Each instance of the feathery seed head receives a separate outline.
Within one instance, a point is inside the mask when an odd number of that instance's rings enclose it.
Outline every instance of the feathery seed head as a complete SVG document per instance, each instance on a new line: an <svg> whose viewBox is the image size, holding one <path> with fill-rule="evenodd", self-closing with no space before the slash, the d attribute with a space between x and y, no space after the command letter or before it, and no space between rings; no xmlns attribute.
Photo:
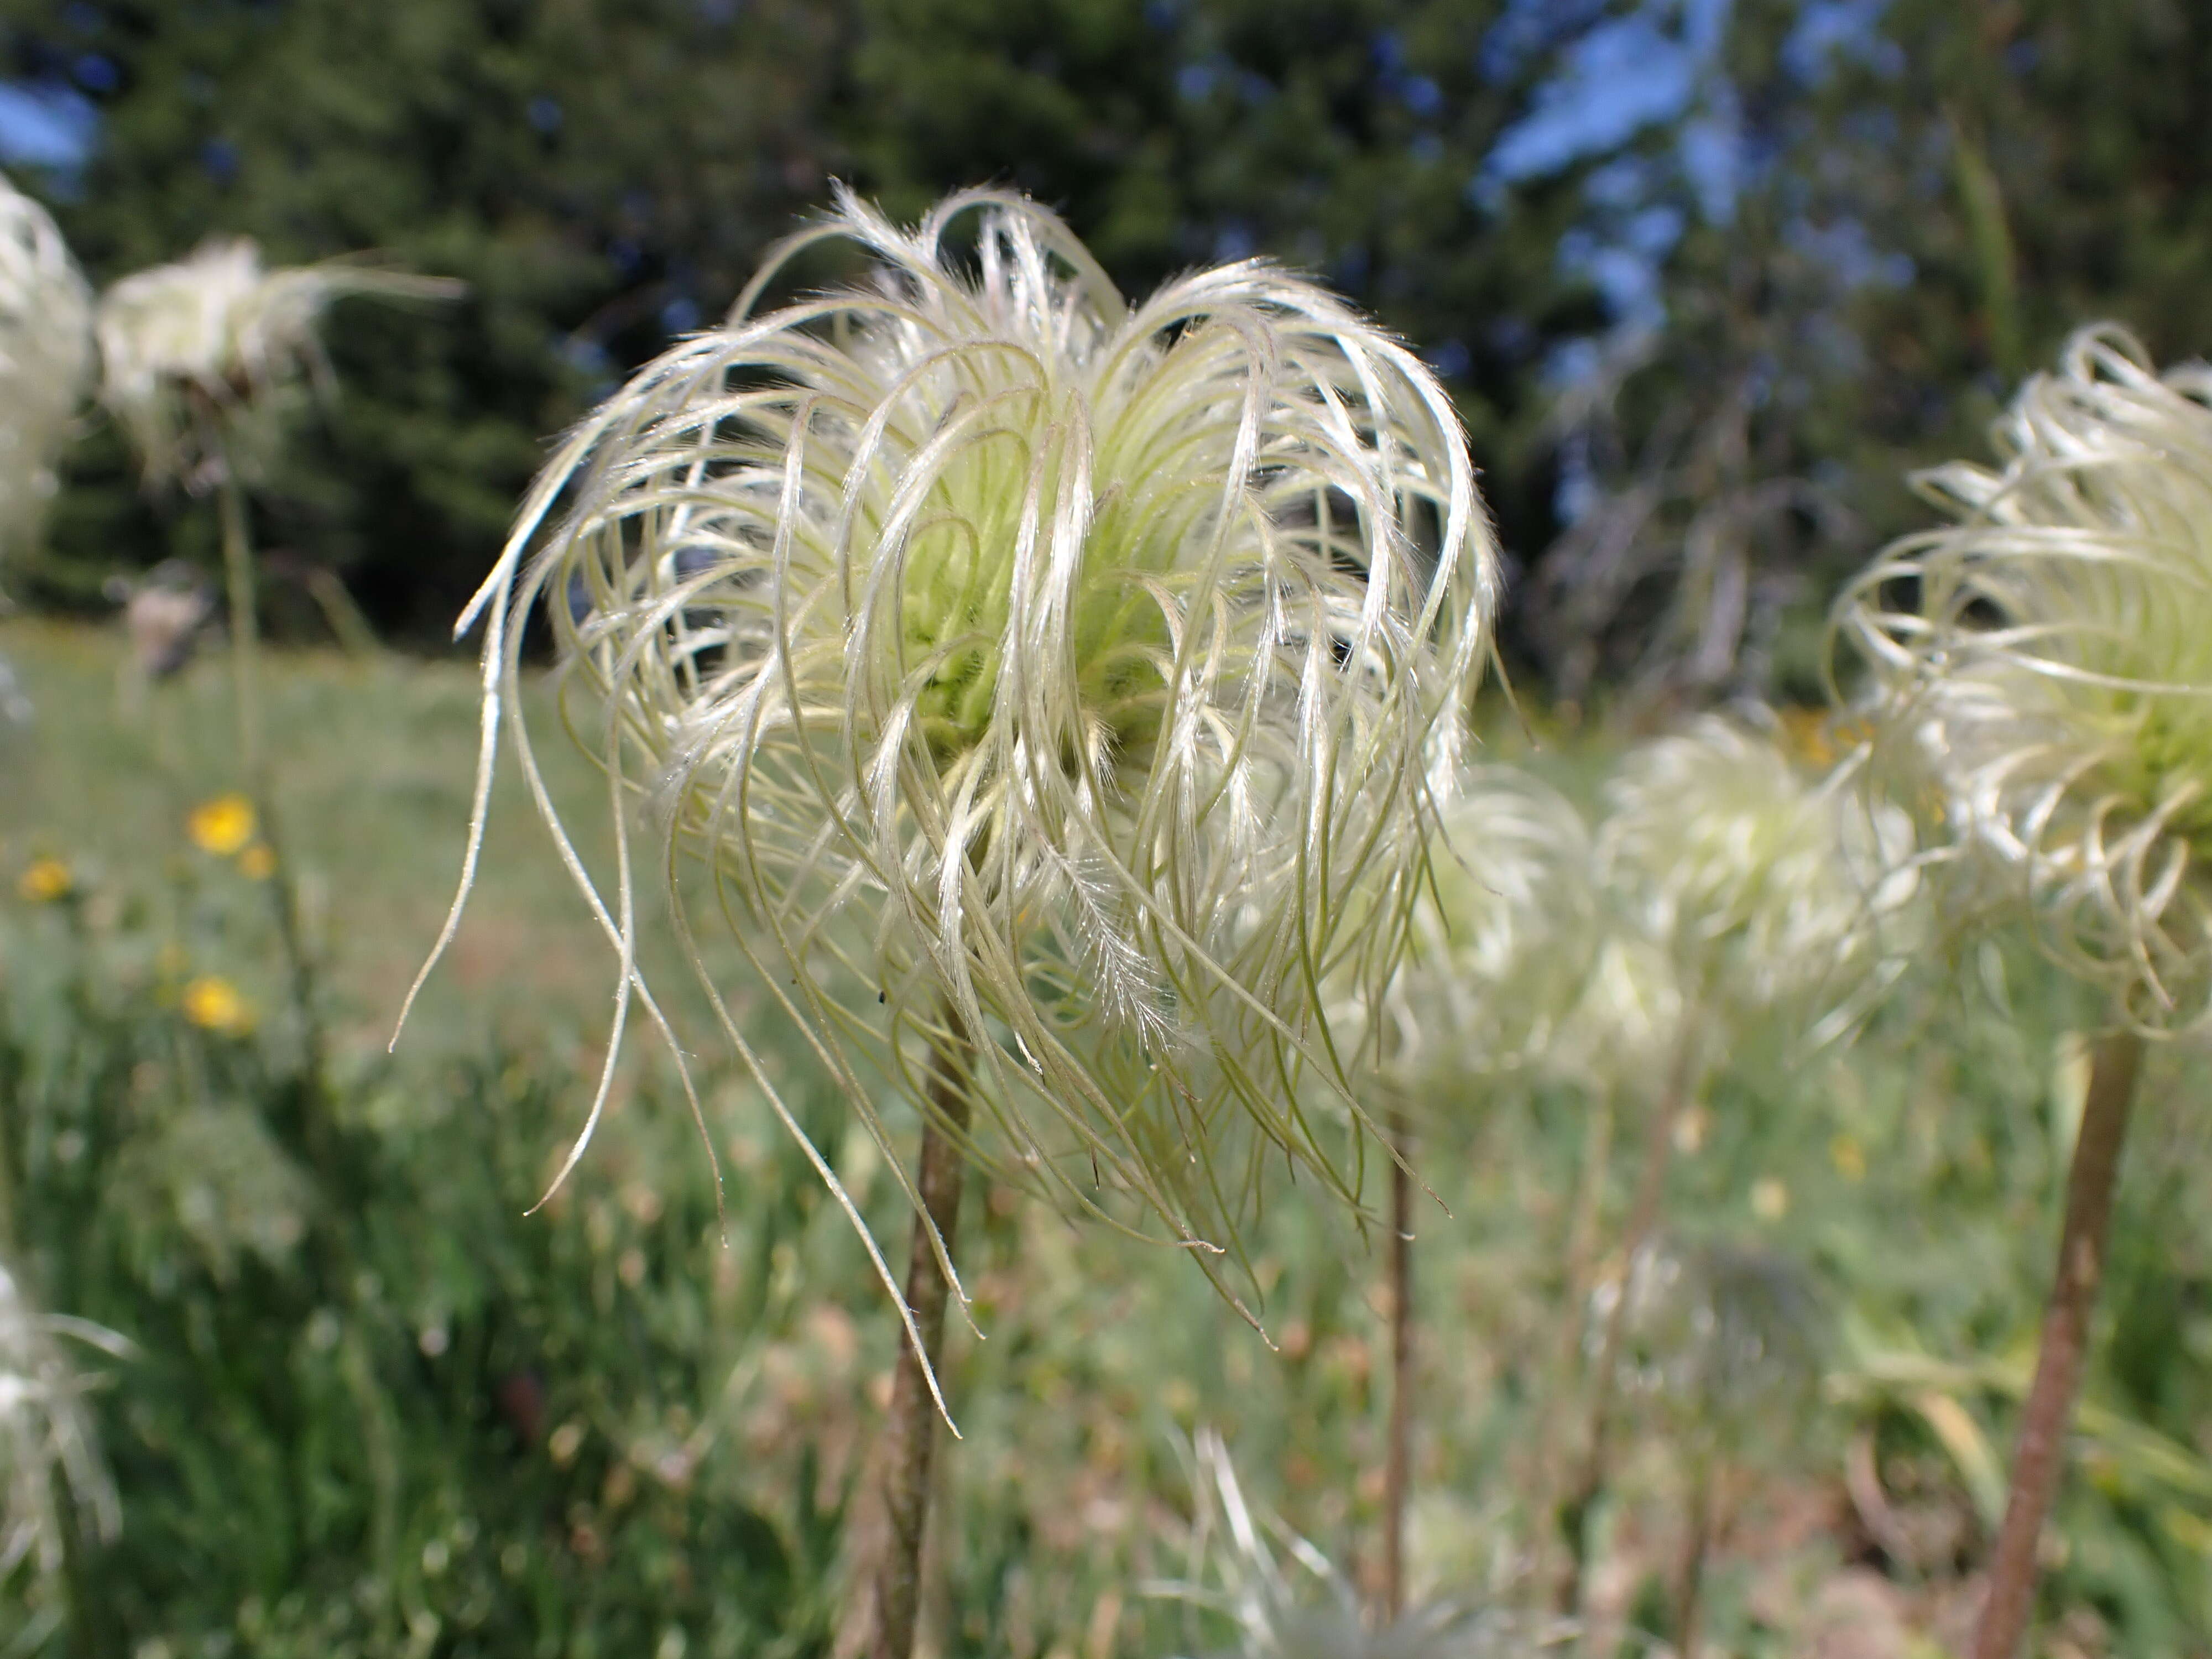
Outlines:
<svg viewBox="0 0 2212 1659"><path fill-rule="evenodd" d="M1257 260L1189 275L1132 308L1058 218L1016 194L978 190L947 198L909 232L852 197L776 253L726 321L650 363L572 435L531 495L503 561L464 622L489 607L487 730L514 693L523 615L545 592L568 678L602 700L583 729L617 782L647 791L658 810L680 926L693 914L678 854L699 855L743 949L879 1139L862 1063L878 1064L926 1107L932 1076L961 1066L1004 1155L968 1148L1004 1173L1089 1208L1100 1183L1139 1194L1185 1241L1219 1237L1267 1147L1346 1182L1295 1100L1313 1075L1351 1098L1320 1015L1325 979L1387 983L1421 878L1436 788L1458 765L1493 585L1494 554L1455 412L1418 358L1322 290ZM755 315L752 301L799 248L837 238L875 263L873 282ZM631 963L628 882L602 917ZM1242 1126L1243 1172L1217 1168L1216 1150ZM950 240L960 222L975 226L970 259Z"/></svg>
<svg viewBox="0 0 2212 1659"><path fill-rule="evenodd" d="M90 363L91 292L46 209L0 178L0 549L33 534L57 485L52 465L86 389Z"/></svg>
<svg viewBox="0 0 2212 1659"><path fill-rule="evenodd" d="M1431 883L1415 905L1412 942L1389 998L1388 1060L1395 1072L1413 1075L1440 1066L1456 1073L1496 1073L1545 1060L1563 1019L1583 992L1598 937L1590 834L1579 811L1555 791L1512 767L1474 768L1441 808L1431 860Z"/></svg>
<svg viewBox="0 0 2212 1659"><path fill-rule="evenodd" d="M1370 1627L1358 1589L1316 1546L1247 1499L1224 1444L1217 1431L1202 1428L1197 1435L1192 1580L1146 1585L1146 1593L1221 1614L1236 1627L1231 1646L1214 1650L1218 1659L1531 1659L1539 1654L1565 1654L1574 1646L1576 1627L1564 1621L1533 1619L1462 1598L1446 1596L1418 1603L1381 1627Z"/></svg>
<svg viewBox="0 0 2212 1659"><path fill-rule="evenodd" d="M1632 750L1607 788L1607 814L1597 834L1600 872L1633 929L1671 955L1683 994L1697 1003L1719 1002L1756 1010L1810 996L1839 1010L1894 957L1898 930L1908 922L1915 879L1899 855L1911 832L1895 809L1867 804L1843 769L1819 781L1804 776L1771 738L1716 715Z"/></svg>
<svg viewBox="0 0 2212 1659"><path fill-rule="evenodd" d="M1605 927L1600 931L1580 992L1562 1018L1558 1037L1545 1054L1547 1071L1600 1094L1625 1090L1645 1094L1665 1087L1670 1069L1677 1064L1686 1011L1680 975L1672 954L1628 928Z"/></svg>
<svg viewBox="0 0 2212 1659"><path fill-rule="evenodd" d="M98 1450L94 1428L82 1398L91 1383L72 1365L57 1338L68 1336L119 1356L130 1351L124 1339L89 1322L42 1314L27 1299L11 1270L0 1264L0 1583L26 1559L43 1575L56 1572L63 1564L64 1540L57 1481L65 1483L82 1527L100 1538L112 1537L120 1522L118 1497Z"/></svg>
<svg viewBox="0 0 2212 1659"><path fill-rule="evenodd" d="M2212 368L2193 363L2158 374L2135 338L2109 324L2081 330L2066 344L2057 372L2031 376L1993 429L1997 469L1957 462L1917 475L1917 487L1958 522L1893 544L1844 594L1834 625L1872 670L1876 758L1920 809L1954 892L1996 892L2037 912L2045 943L2074 970L2110 987L2132 1021L2146 1030L2173 1030L2212 1021L2212 897L2204 876L2212 847Z"/></svg>
<svg viewBox="0 0 2212 1659"><path fill-rule="evenodd" d="M1773 1252L1722 1243L1684 1245L1662 1242L1638 1251L1628 1270L1619 1382L1626 1395L1648 1396L1683 1430L1722 1437L1742 1454L1755 1438L1770 1440L1801 1425L1817 1398L1826 1321L1814 1283L1796 1262ZM1590 1345L1596 1349L1624 1285L1615 1277L1592 1296Z"/></svg>
<svg viewBox="0 0 2212 1659"><path fill-rule="evenodd" d="M100 358L100 400L123 426L150 482L179 479L196 492L212 487L225 464L249 467L264 458L288 393L304 380L321 386L329 374L315 330L324 310L336 299L352 295L436 299L457 295L459 284L339 258L305 267L266 270L256 243L241 238L210 240L183 260L150 268L118 280L100 299L94 324Z"/></svg>

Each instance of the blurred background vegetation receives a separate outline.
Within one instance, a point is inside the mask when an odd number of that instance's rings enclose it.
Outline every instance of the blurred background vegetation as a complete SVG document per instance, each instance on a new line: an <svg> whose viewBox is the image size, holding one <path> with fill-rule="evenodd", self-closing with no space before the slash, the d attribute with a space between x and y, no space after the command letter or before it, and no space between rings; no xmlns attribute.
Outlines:
<svg viewBox="0 0 2212 1659"><path fill-rule="evenodd" d="M1506 641L1522 667L1573 699L1623 683L1677 695L1813 688L1815 625L1835 579L1913 518L1904 470L1972 447L2009 384L2085 318L2125 321L2162 360L2212 340L2212 163L2197 104L2212 78L2212 15L2185 0L196 0L191 4L5 0L0 6L0 153L48 203L96 283L228 233L254 235L279 264L370 246L471 284L469 301L434 319L357 307L331 336L342 392L259 500L258 544L337 572L388 638L434 646L488 562L544 443L631 367L723 311L759 253L844 179L905 216L953 186L1001 180L1059 208L1127 289L1196 263L1261 252L1318 273L1420 345L1460 400L1517 576ZM109 573L175 553L211 562L210 529L140 495L112 434L76 452L45 564L17 596L86 606Z"/></svg>
<svg viewBox="0 0 2212 1659"><path fill-rule="evenodd" d="M1127 289L1194 264L1260 252L1317 272L1418 343L1460 400L1513 571L1503 636L1549 773L1584 799L1613 753L1582 711L1611 706L1637 723L1727 696L1816 696L1820 621L1835 581L1919 515L1902 480L1912 465L1972 452L2010 386L2084 319L2123 319L2163 359L2212 351L2212 10L2180 0L1955 5L1934 0L0 0L0 167L50 205L96 283L236 233L285 264L372 246L471 289L437 311L341 308L326 333L337 387L252 501L278 636L320 646L311 573L337 575L389 650L280 653L268 713L331 1050L306 1065L258 876L191 833L191 812L236 787L221 665L200 660L145 701L125 694L103 586L170 559L216 568L211 515L139 489L119 437L88 422L37 557L12 565L0 642L37 711L0 751L0 1238L40 1302L127 1336L131 1357L80 1356L125 1523L54 1575L0 1577L0 1656L808 1655L831 1651L844 1530L895 1336L841 1218L741 1079L707 1077L720 1197L681 1092L649 1056L628 1061L603 1139L560 1199L532 1212L588 1097L614 967L508 778L460 951L396 1057L383 1039L457 867L476 727L472 675L436 657L549 440L640 362L720 313L762 252L845 179L905 216L953 185L1000 179L1060 208ZM1635 1455L1602 1523L1607 1628L1662 1625L1687 1491L1718 1492L1707 1634L1726 1654L1911 1656L1958 1650L2027 1373L2094 1009L2026 952L1990 945L1910 990L1856 1048L1809 1067L1745 1052L1691 1120L1670 1179L1676 1294L1638 1315ZM972 1281L988 1342L955 1337L962 1430L931 1637L937 1652L1082 1658L1212 1650L1230 1635L1141 1587L1187 1574L1197 1475L1178 1437L1219 1425L1249 1488L1361 1580L1372 1569L1383 1352L1370 1244L1292 1192L1261 1240L1271 1350L1169 1254L988 1199ZM2212 1165L2190 1100L2202 1063L2164 1054L2148 1091L2050 1599L2051 1654L2212 1653ZM1520 1506L1584 1315L1565 1294L1590 1102L1517 1088L1455 1103L1423 1170L1451 1213L1425 1255L1415 1583L1479 1591L1543 1519ZM1772 1321L1773 1375L1715 1374L1697 1346L1715 1320ZM864 1141L832 1142L844 1178L888 1225L899 1206ZM1600 1207L1617 1216L1633 1179L1626 1135L1601 1164ZM1492 752L1519 755L1531 731L1501 717ZM598 787L556 755L556 793Z"/></svg>
<svg viewBox="0 0 2212 1659"><path fill-rule="evenodd" d="M390 1017L459 859L476 703L466 668L307 651L276 659L267 700L331 1057L308 1068L249 826L227 821L228 684L220 659L195 661L143 719L118 718L122 644L75 625L14 620L0 637L41 712L11 743L0 822L0 1243L39 1301L127 1337L129 1353L73 1352L122 1501L122 1528L53 1574L0 1577L0 1654L224 1656L830 1654L848 1544L898 1334L848 1225L743 1074L708 1061L701 1085L723 1189L669 1067L636 1044L593 1149L557 1199L535 1209L588 1103L615 964L545 848L518 779L502 781L477 908L408 1042L386 1054ZM1601 1517L1593 1599L1602 1633L1666 1629L1690 1493L1715 1506L1704 1626L1720 1654L1916 1658L1962 1650L2034 1336L2096 1004L2027 951L1991 943L1913 981L1858 1043L1808 1065L1784 1034L1743 1036L1676 1135L1659 1271L1633 1291L1617 1470ZM1190 1580L1200 1481L1188 1437L1218 1427L1252 1497L1324 1547L1355 1588L1374 1586L1388 1334L1376 1240L1293 1186L1256 1237L1263 1340L1176 1254L984 1190L966 1276L984 1340L954 1326L951 1383L964 1438L945 1460L930 1652L1074 1659L1227 1651L1235 1627L1146 1588ZM1474 1081L1425 1112L1423 1241L1412 1577L1416 1592L1525 1599L1514 1563L1544 1531L1542 1459L1594 1319L1570 1291L1593 1219L1610 1237L1637 1182L1636 1094ZM2156 1059L2124 1190L2101 1342L2048 1587L2059 1654L2203 1653L2212 1634L2212 1162L2190 1054ZM904 1213L888 1173L781 1025L756 1030L848 1185L887 1235ZM1613 746L1542 721L1498 725L1492 754L1528 760L1587 805ZM599 787L582 758L550 750L550 787L580 805ZM672 960L657 976L688 1033L705 1030Z"/></svg>

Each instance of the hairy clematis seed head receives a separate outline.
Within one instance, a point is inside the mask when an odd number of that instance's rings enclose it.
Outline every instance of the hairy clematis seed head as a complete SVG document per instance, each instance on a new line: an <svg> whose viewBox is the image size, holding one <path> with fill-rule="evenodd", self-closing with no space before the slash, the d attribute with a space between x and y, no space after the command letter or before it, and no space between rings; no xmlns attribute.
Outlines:
<svg viewBox="0 0 2212 1659"><path fill-rule="evenodd" d="M1441 808L1431 861L1431 882L1414 909L1413 942L1387 1001L1382 1054L1387 1071L1407 1082L1447 1076L1490 1076L1549 1062L1560 1025L1583 991L1599 938L1591 836L1580 812L1555 790L1513 767L1473 768Z"/></svg>
<svg viewBox="0 0 2212 1659"><path fill-rule="evenodd" d="M212 486L223 465L252 465L261 460L286 396L303 381L320 386L329 374L316 331L323 312L336 299L352 295L441 300L460 293L460 284L346 259L272 270L264 267L258 246L249 239L216 239L180 261L147 269L116 282L100 300L95 323L100 360L100 401L124 428L149 482L179 479L197 491ZM217 422L228 429L220 444L214 428Z"/></svg>
<svg viewBox="0 0 2212 1659"><path fill-rule="evenodd" d="M1816 780L1802 773L1770 737L1724 717L1707 716L1630 753L1607 788L1607 811L1596 836L1601 875L1631 929L1668 955L1681 995L1695 1008L1765 1012L1785 1006L1825 1016L1816 1031L1863 1009L1866 993L1895 966L1912 917L1917 878L1902 855L1910 847L1910 827L1894 808L1869 805L1854 787L1849 767Z"/></svg>
<svg viewBox="0 0 2212 1659"><path fill-rule="evenodd" d="M1461 765L1495 560L1455 411L1415 356L1312 283L1256 260L1192 274L1132 307L1059 219L1020 196L981 190L950 198L908 231L852 197L776 253L727 319L649 363L570 437L531 494L505 556L465 621L487 611L487 741L515 696L523 618L544 594L575 708L570 717L622 793L644 793L679 929L723 921L869 1130L889 1146L874 1073L921 1107L951 1072L976 1103L964 1151L1079 1211L1133 1194L1188 1243L1230 1242L1265 1158L1279 1154L1350 1195L1331 1126L1300 1104L1316 1079L1359 1115L1322 1015L1324 983L1388 984L1422 882L1437 797ZM755 300L799 248L842 240L872 262L870 282L758 313ZM635 987L635 904L626 864L611 898L584 884Z"/></svg>
<svg viewBox="0 0 2212 1659"><path fill-rule="evenodd" d="M1582 988L1560 1019L1559 1036L1546 1054L1547 1072L1601 1095L1649 1096L1663 1089L1677 1061L1686 1010L1679 971L1672 954L1631 928L1601 924Z"/></svg>
<svg viewBox="0 0 2212 1659"><path fill-rule="evenodd" d="M1916 484L1958 522L1896 542L1845 592L1835 625L1871 672L1872 748L1881 779L1917 810L1948 898L1972 911L2028 909L2045 945L2071 969L2111 990L2130 1020L2146 1033L2197 1027L2212 1015L2212 368L2193 363L2158 374L2134 337L2107 324L2074 335L2054 372L2030 377L1993 430L1998 468L1955 463L1918 475Z"/></svg>
<svg viewBox="0 0 2212 1659"><path fill-rule="evenodd" d="M0 551L33 537L57 487L53 463L85 392L91 362L91 293L47 210L0 177Z"/></svg>
<svg viewBox="0 0 2212 1659"><path fill-rule="evenodd" d="M65 1486L79 1524L90 1537L112 1538L121 1522L117 1495L99 1450L94 1425L83 1398L91 1381L73 1365L59 1339L68 1337L120 1358L131 1350L123 1338L88 1322L40 1313L25 1296L11 1270L0 1264L0 1583L27 1559L41 1575L59 1571L66 1547L59 1493Z"/></svg>
<svg viewBox="0 0 2212 1659"><path fill-rule="evenodd" d="M1505 1597L1442 1595L1421 1600L1385 1623L1371 1620L1358 1587L1320 1548L1247 1496L1218 1432L1202 1427L1195 1436L1190 1579L1147 1583L1143 1592L1213 1614L1234 1632L1227 1647L1209 1643L1176 1651L1224 1659L1528 1659L1570 1652L1577 1632L1569 1622L1526 1615L1504 1604Z"/></svg>

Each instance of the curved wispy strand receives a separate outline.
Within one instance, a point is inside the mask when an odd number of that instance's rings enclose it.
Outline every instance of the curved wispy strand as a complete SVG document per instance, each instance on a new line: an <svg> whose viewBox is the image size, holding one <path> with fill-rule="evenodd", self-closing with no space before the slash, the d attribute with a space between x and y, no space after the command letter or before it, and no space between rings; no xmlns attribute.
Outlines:
<svg viewBox="0 0 2212 1659"><path fill-rule="evenodd" d="M1423 878L1436 796L1459 769L1493 585L1494 552L1454 410L1415 356L1313 284L1256 260L1194 273L1132 308L1058 218L1018 195L981 190L951 197L907 231L854 198L777 251L726 320L651 362L568 438L530 495L501 562L463 621L488 615L483 761L468 871L472 873L498 730L516 703L523 621L543 596L567 676L571 726L605 766L618 836L625 795L645 793L656 811L649 852L696 963L696 929L724 923L872 1135L889 1146L875 1073L930 1112L933 1078L959 1072L977 1107L974 1132L939 1126L990 1170L1082 1211L1133 1194L1184 1243L1231 1245L1265 1158L1277 1154L1350 1197L1337 1113L1301 1106L1315 1083L1364 1122L1322 1015L1323 982L1388 983ZM539 804L622 961L618 1028L634 994L660 1020L637 972L631 842L610 898L593 885L538 778L529 729L514 726ZM846 241L875 265L871 281L756 316L755 301L802 250ZM710 984L733 1042L752 1054L721 988Z"/></svg>
<svg viewBox="0 0 2212 1659"><path fill-rule="evenodd" d="M1997 469L1957 462L1917 475L1918 489L1959 521L1895 543L1844 594L1835 625L1873 672L1875 754L1928 821L1952 891L2026 901L2040 920L2040 938L2070 969L2112 989L2130 1019L2146 1033L2202 1026L2212 1018L2212 901L2204 854L2212 849L2212 368L2194 362L2159 374L2133 337L2110 324L2081 330L2064 347L2057 372L2032 376L1993 429Z"/></svg>
<svg viewBox="0 0 2212 1659"><path fill-rule="evenodd" d="M0 550L33 536L57 486L53 465L86 391L91 365L91 292L46 210L0 177Z"/></svg>
<svg viewBox="0 0 2212 1659"><path fill-rule="evenodd" d="M459 283L388 269L355 257L299 267L267 270L253 240L211 239L183 260L149 268L118 280L101 295L94 323L100 362L100 400L125 429L150 482L178 479L197 493L211 487L221 465L256 465L273 435L256 427L273 423L285 393L303 383L325 389L331 378L316 327L326 307L344 295L446 300L462 292ZM215 453L210 422L225 422L225 454Z"/></svg>

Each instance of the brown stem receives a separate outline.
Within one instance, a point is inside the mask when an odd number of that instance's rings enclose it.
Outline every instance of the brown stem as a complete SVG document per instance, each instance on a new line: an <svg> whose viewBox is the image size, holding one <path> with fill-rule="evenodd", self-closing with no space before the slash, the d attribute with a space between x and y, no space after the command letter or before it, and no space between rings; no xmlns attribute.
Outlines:
<svg viewBox="0 0 2212 1659"><path fill-rule="evenodd" d="M1656 1229L1673 1147L1674 1126L1693 1085L1701 1034L1696 1019L1686 1017L1675 1057L1664 1090L1648 1122L1640 1173L1623 1239L1620 1289L1607 1315L1593 1368L1583 1460L1579 1472L1556 1516L1569 1551L1569 1565L1559 1589L1558 1604L1562 1613L1581 1613L1587 1583L1587 1515L1605 1486L1620 1349L1626 1328L1631 1279L1637 1260Z"/></svg>
<svg viewBox="0 0 2212 1659"><path fill-rule="evenodd" d="M1703 1577L1712 1541L1715 1491L1717 1477L1712 1459L1700 1457L1694 1477L1683 1548L1676 1575L1674 1647L1679 1659L1693 1659L1700 1622Z"/></svg>
<svg viewBox="0 0 2212 1659"><path fill-rule="evenodd" d="M1612 1142L1613 1113L1609 1096L1593 1098L1586 1113L1581 1158L1562 1250L1561 1309L1553 1353L1534 1382L1538 1416L1529 1448L1528 1485L1536 1514L1557 1516L1562 1511L1572 1450L1566 1437L1578 1420L1569 1400L1577 1367ZM1563 1580L1555 1595L1571 1596L1571 1587Z"/></svg>
<svg viewBox="0 0 2212 1659"><path fill-rule="evenodd" d="M887 1549L877 1572L872 1659L909 1659L914 1646L938 1412L927 1380L939 1370L949 1285L935 1251L939 1240L948 1260L954 1252L965 1164L955 1138L963 1135L971 1116L969 1090L970 1042L957 1016L947 1012L954 1052L937 1059L923 1119L917 1183L924 1211L915 1218L904 1295L921 1339L920 1352L911 1341L902 1345L894 1375L884 1469Z"/></svg>
<svg viewBox="0 0 2212 1659"><path fill-rule="evenodd" d="M2014 1659L2033 1613L2039 1540L2062 1474L2065 1431L2070 1420L2086 1357L2089 1322L2101 1276L2117 1173L2141 1054L2141 1040L2130 1031L2109 1032L2098 1044L2069 1171L2058 1261L2046 1309L2035 1374L2023 1412L2008 1504L1990 1567L1988 1595L1976 1633L1973 1659Z"/></svg>
<svg viewBox="0 0 2212 1659"><path fill-rule="evenodd" d="M1406 1164L1411 1151L1411 1134L1402 1112L1393 1111L1388 1122L1393 1155L1390 1171L1391 1233L1386 1267L1391 1334L1391 1389L1384 1471L1382 1599L1385 1620L1395 1621L1404 1607L1404 1533L1408 1491L1413 1369L1412 1182Z"/></svg>

